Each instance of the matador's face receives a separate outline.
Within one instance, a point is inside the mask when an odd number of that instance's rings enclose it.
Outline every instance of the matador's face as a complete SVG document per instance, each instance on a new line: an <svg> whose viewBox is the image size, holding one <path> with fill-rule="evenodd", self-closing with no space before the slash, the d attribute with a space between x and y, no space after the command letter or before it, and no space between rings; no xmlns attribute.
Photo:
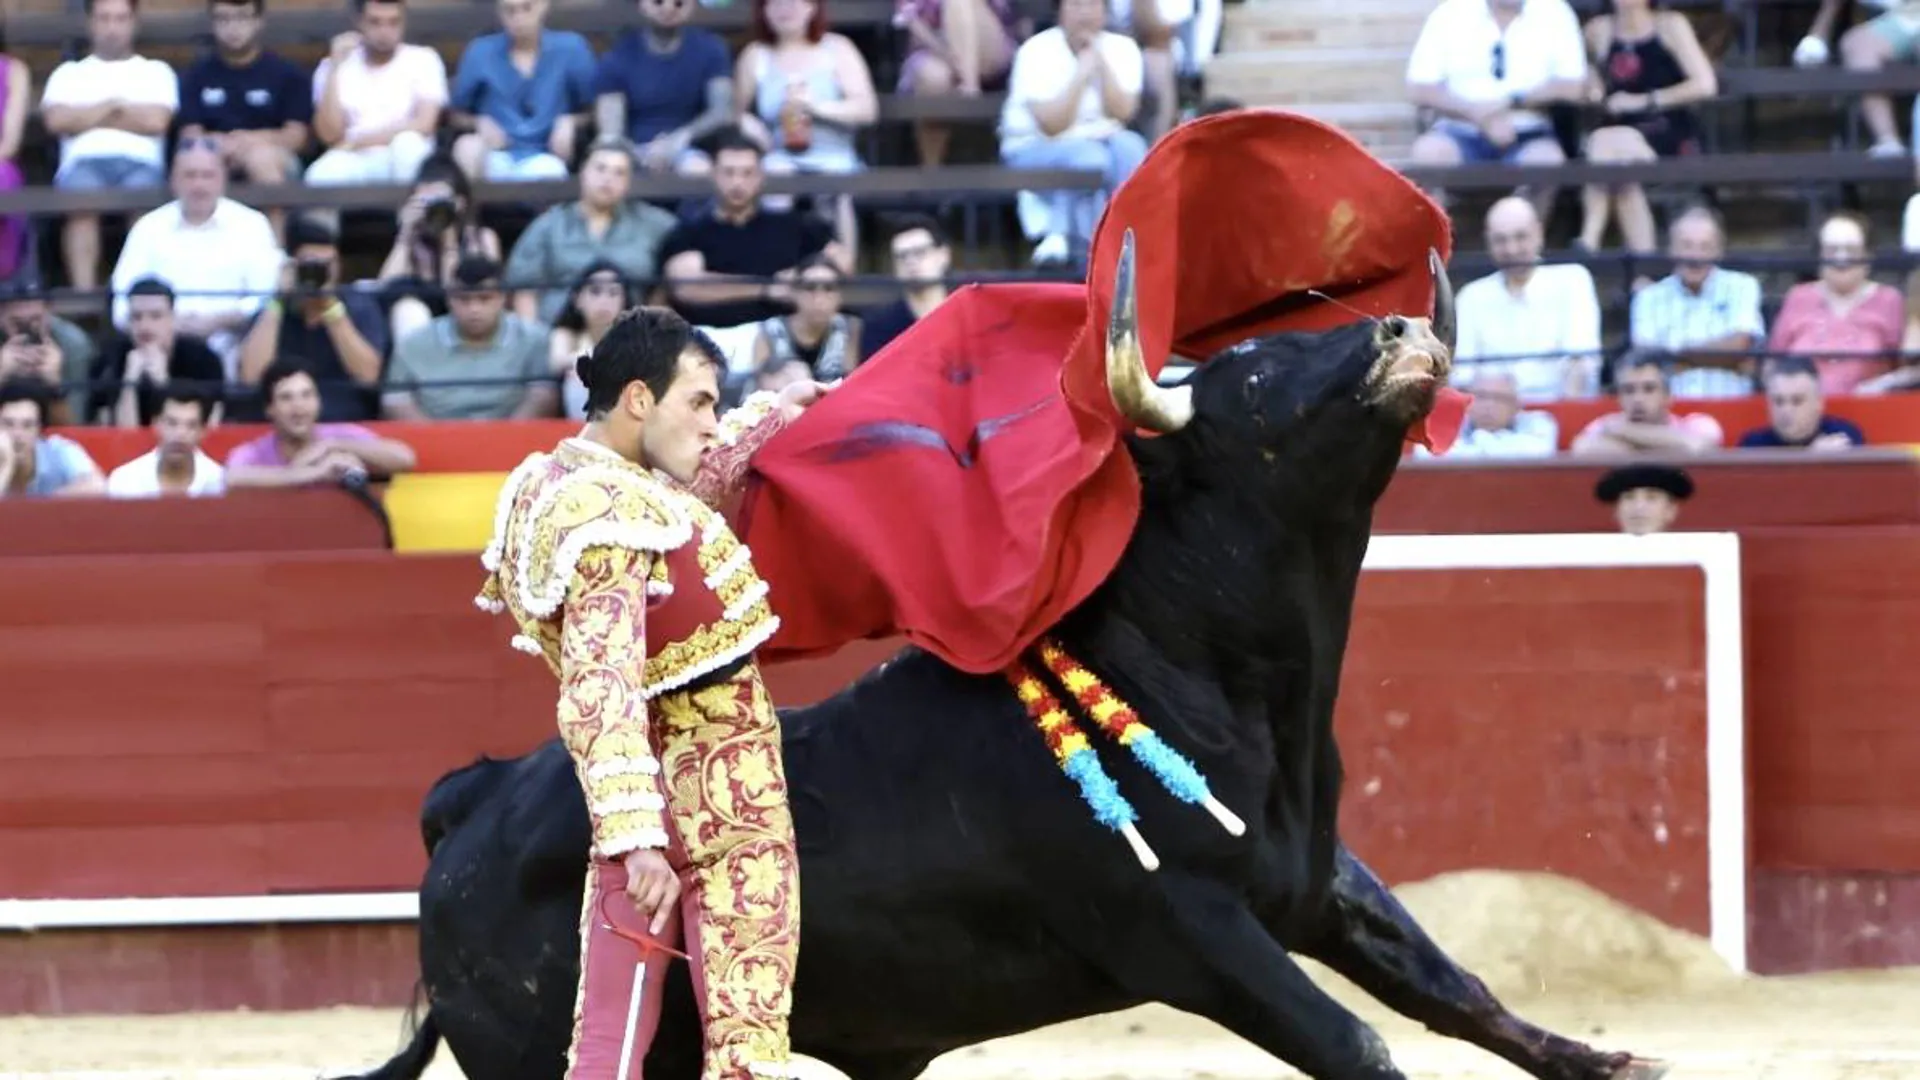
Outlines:
<svg viewBox="0 0 1920 1080"><path fill-rule="evenodd" d="M648 409L641 427L641 447L643 462L682 483L692 483L704 455L715 439L718 428L717 411L719 391L716 369L698 349L691 346L679 356L679 371L665 394Z"/></svg>

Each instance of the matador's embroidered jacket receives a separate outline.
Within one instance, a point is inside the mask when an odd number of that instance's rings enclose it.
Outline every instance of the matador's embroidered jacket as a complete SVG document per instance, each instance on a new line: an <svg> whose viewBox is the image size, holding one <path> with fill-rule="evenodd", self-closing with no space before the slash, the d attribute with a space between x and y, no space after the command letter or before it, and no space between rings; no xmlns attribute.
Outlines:
<svg viewBox="0 0 1920 1080"><path fill-rule="evenodd" d="M778 627L748 553L717 509L740 485L752 452L784 425L772 394L756 394L722 418L719 444L709 451L690 489L582 438L566 439L550 453L531 454L509 477L498 501L493 539L482 558L488 577L476 602L486 610L509 613L518 626L514 647L543 656L560 681L558 726L584 785L597 856L611 859L640 847L667 847L666 794L648 717L649 701L752 654Z"/></svg>

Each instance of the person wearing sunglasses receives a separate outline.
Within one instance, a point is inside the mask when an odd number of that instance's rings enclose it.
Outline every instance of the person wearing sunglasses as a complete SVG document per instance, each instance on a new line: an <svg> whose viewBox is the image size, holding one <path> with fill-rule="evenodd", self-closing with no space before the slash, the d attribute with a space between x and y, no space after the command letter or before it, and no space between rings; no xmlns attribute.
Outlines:
<svg viewBox="0 0 1920 1080"><path fill-rule="evenodd" d="M1438 117L1412 144L1410 155L1415 164L1435 166L1498 162L1527 165L1557 165L1566 160L1547 111L1553 104L1584 102L1587 92L1586 46L1577 17L1566 0L1443 0L1426 19L1408 62L1405 79L1412 104ZM1537 207L1545 217L1556 190L1548 184L1531 189Z"/></svg>
<svg viewBox="0 0 1920 1080"><path fill-rule="evenodd" d="M687 25L697 0L636 0L641 26L625 31L601 59L594 80L596 125L603 138L624 135L634 146L637 167L653 173L673 172L685 175L708 175L712 164L709 154L696 145L731 122L733 111L733 70L727 45L712 31Z"/></svg>

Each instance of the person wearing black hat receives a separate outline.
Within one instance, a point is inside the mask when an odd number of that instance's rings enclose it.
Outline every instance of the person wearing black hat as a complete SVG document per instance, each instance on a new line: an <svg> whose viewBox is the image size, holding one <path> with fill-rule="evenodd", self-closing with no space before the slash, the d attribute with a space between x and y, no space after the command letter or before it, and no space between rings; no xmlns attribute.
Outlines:
<svg viewBox="0 0 1920 1080"><path fill-rule="evenodd" d="M1695 488L1690 476L1681 469L1666 465L1647 463L1616 468L1603 475L1596 485L1595 494L1600 501L1613 505L1615 518L1621 530L1632 535L1645 535L1669 530L1676 519L1680 503L1691 497Z"/></svg>

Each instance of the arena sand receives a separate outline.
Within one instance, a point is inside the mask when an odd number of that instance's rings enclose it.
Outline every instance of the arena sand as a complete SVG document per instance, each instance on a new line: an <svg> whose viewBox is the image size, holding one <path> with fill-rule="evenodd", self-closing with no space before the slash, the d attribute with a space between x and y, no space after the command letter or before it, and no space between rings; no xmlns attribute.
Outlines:
<svg viewBox="0 0 1920 1080"><path fill-rule="evenodd" d="M1920 1076L1920 969L1768 979L1740 978L1725 968L1704 940L1670 928L1576 883L1544 875L1468 871L1406 886L1396 891L1437 941L1479 975L1520 1014L1571 1037L1673 1061L1672 1080L1908 1080ZM402 1020L399 1010L342 1009L300 1013L230 1013L128 1018L0 1018L0 1080L151 1080L201 1077L222 1080L303 1080L373 1067L395 1050ZM1147 1007L1054 1027L950 1054L930 1067L925 1080L1234 1080L1294 1075L1261 1052L1206 1021L1160 1007ZM1418 1080L1510 1080L1524 1074L1474 1047L1439 1038L1396 1016L1333 974L1309 964L1317 980L1382 1031L1402 1068ZM444 1049L427 1075L434 1080L459 1080L460 1073ZM806 1080L833 1080L839 1073L804 1061Z"/></svg>

